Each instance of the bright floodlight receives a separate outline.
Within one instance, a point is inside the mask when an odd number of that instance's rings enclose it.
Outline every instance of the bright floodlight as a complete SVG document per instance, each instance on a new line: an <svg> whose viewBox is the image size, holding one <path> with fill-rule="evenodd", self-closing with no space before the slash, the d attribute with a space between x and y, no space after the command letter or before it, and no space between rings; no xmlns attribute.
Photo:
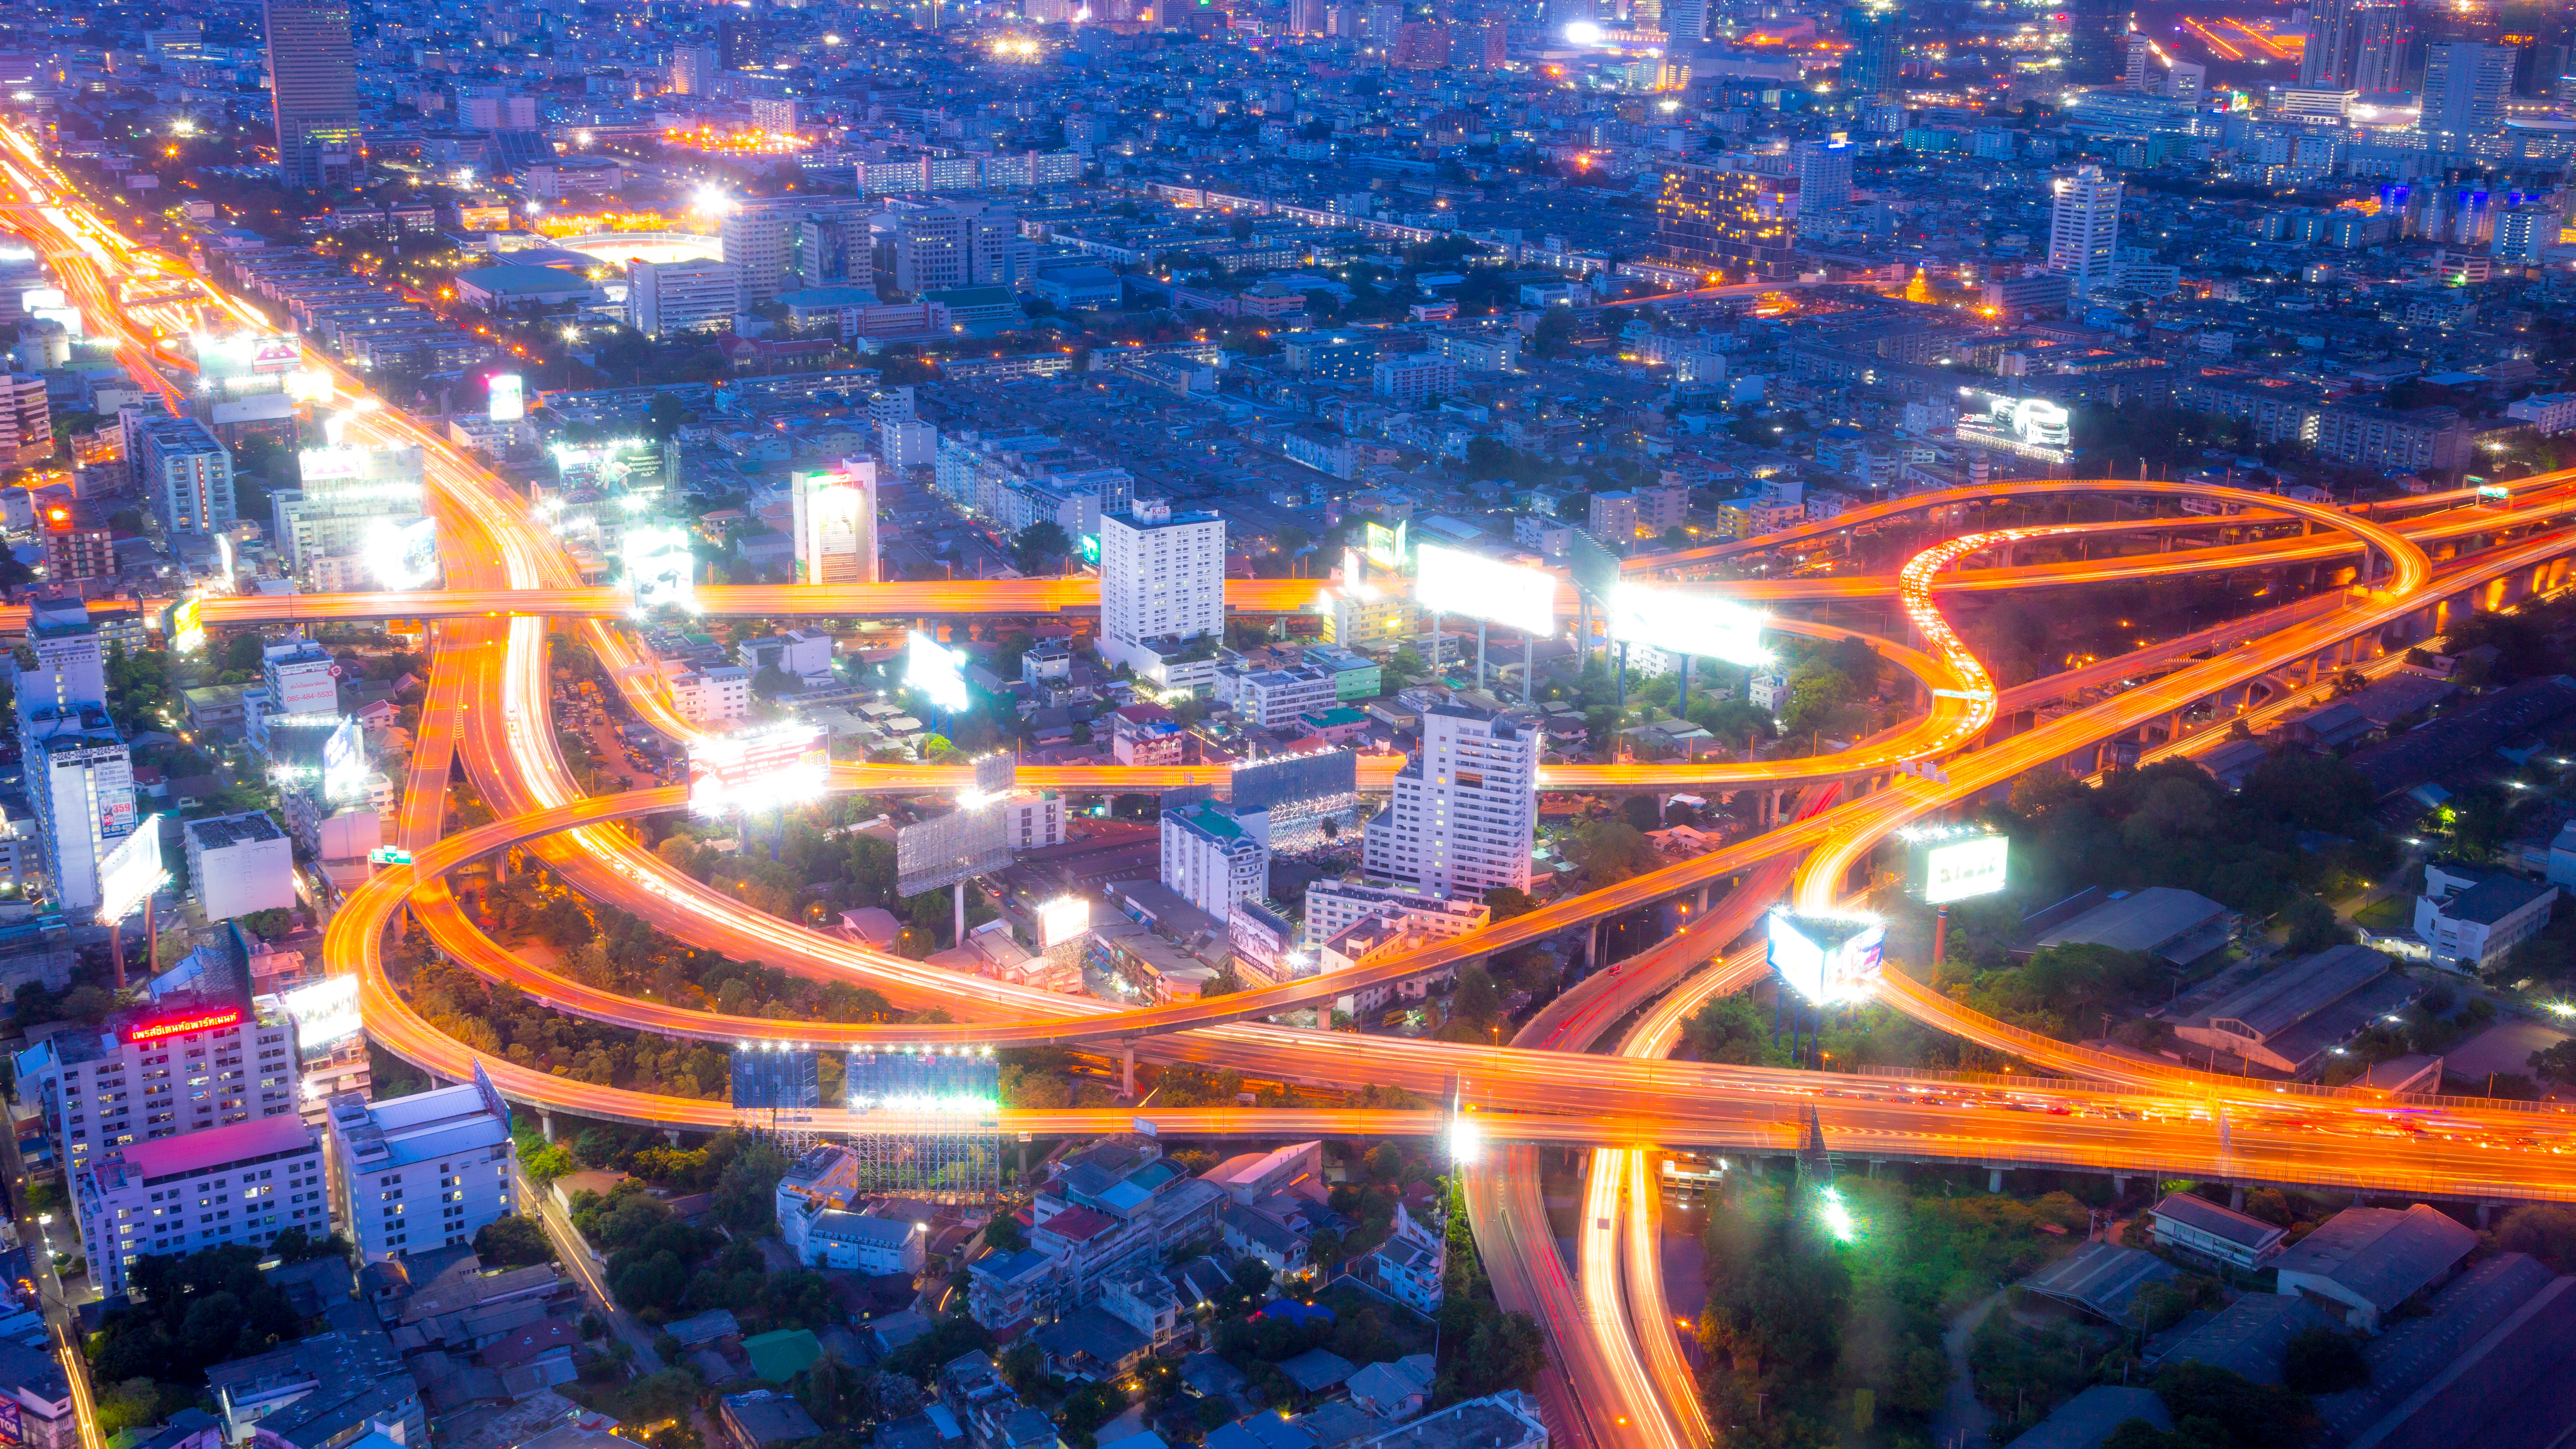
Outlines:
<svg viewBox="0 0 2576 1449"><path fill-rule="evenodd" d="M734 202L720 189L710 183L697 188L692 196L692 210L703 215L720 217L734 209Z"/></svg>
<svg viewBox="0 0 2576 1449"><path fill-rule="evenodd" d="M1479 1159L1481 1148L1481 1131L1473 1119L1462 1115L1453 1118L1448 1131L1449 1152L1453 1163L1463 1166L1472 1165Z"/></svg>
<svg viewBox="0 0 2576 1449"><path fill-rule="evenodd" d="M1837 1240L1848 1243L1855 1239L1858 1225L1838 1190L1832 1187L1825 1187L1820 1191L1823 1202L1822 1215L1828 1229Z"/></svg>
<svg viewBox="0 0 2576 1449"><path fill-rule="evenodd" d="M1790 913L1782 909L1768 916L1767 956L1769 964L1808 1001L1820 1006L1846 1004L1865 1000L1872 994L1880 971L1884 945L1884 925L1872 917Z"/></svg>
<svg viewBox="0 0 2576 1449"><path fill-rule="evenodd" d="M405 520L379 519L370 522L361 548L379 589L387 591L405 591L421 588L437 577L439 566L435 520L424 516Z"/></svg>
<svg viewBox="0 0 2576 1449"><path fill-rule="evenodd" d="M965 711L971 704L964 677L964 655L940 644L929 635L917 630L910 633L906 677L906 685L923 693L937 709L953 713Z"/></svg>
<svg viewBox="0 0 2576 1449"><path fill-rule="evenodd" d="M1769 615L1707 594L1677 592L1623 580L1613 588L1609 604L1609 629L1614 639L1653 647L1684 656L1705 656L1748 667L1769 663L1773 656L1760 640Z"/></svg>
<svg viewBox="0 0 2576 1449"><path fill-rule="evenodd" d="M1602 42L1605 33L1599 24L1589 21L1577 21L1566 25L1563 34L1567 40L1577 45L1594 46Z"/></svg>

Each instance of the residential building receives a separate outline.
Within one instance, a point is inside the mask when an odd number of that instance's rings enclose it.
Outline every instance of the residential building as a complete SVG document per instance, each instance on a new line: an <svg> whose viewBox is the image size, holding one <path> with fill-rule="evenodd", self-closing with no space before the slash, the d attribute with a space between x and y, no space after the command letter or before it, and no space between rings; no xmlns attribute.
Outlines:
<svg viewBox="0 0 2576 1449"><path fill-rule="evenodd" d="M74 1413L72 1393L62 1361L46 1348L30 1346L21 1342L0 1342L0 1400L14 1404L20 1427L20 1442L24 1449L83 1449L82 1421Z"/></svg>
<svg viewBox="0 0 2576 1449"><path fill-rule="evenodd" d="M1176 716L1158 704L1140 703L1113 710L1110 720L1113 756L1120 765L1177 765L1186 762L1187 736Z"/></svg>
<svg viewBox="0 0 2576 1449"><path fill-rule="evenodd" d="M2066 12L2068 19L2068 52L2062 80L2079 85L2106 85L2120 80L2126 68L2126 39L2130 6L2120 0L2073 0Z"/></svg>
<svg viewBox="0 0 2576 1449"><path fill-rule="evenodd" d="M204 535L218 532L237 517L231 453L205 424L194 418L146 417L132 431L134 472L162 527L169 532Z"/></svg>
<svg viewBox="0 0 2576 1449"><path fill-rule="evenodd" d="M638 259L629 265L628 315L631 326L654 340L695 331L723 331L731 328L731 318L753 299L745 296L741 270L732 262L707 259L656 262Z"/></svg>
<svg viewBox="0 0 2576 1449"><path fill-rule="evenodd" d="M1161 813L1161 882L1222 923L1238 900L1262 900L1268 889L1269 849L1261 838L1236 819L1232 810L1219 802L1202 800Z"/></svg>
<svg viewBox="0 0 2576 1449"><path fill-rule="evenodd" d="M2539 433L2549 436L2576 428L2576 393L2556 393L2552 394L2535 394L2517 401L2506 408L2505 415L2528 423Z"/></svg>
<svg viewBox="0 0 2576 1449"><path fill-rule="evenodd" d="M1677 162L1666 165L1664 188L1658 201L1656 247L1667 258L1705 270L1711 279L1758 281L1789 278L1796 271L1792 250L1798 200L1797 181L1695 162Z"/></svg>
<svg viewBox="0 0 2576 1449"><path fill-rule="evenodd" d="M130 750L102 702L91 700L58 703L31 697L24 675L17 703L25 789L33 809L47 876L56 906L67 911L90 912L102 904L99 865L109 851L136 827L138 819Z"/></svg>
<svg viewBox="0 0 2576 1449"><path fill-rule="evenodd" d="M37 531L44 555L45 573L47 583L75 583L81 580L112 578L118 573L113 530L94 504L81 498L47 504L37 520Z"/></svg>
<svg viewBox="0 0 2576 1449"><path fill-rule="evenodd" d="M2433 963L2455 970L2476 971L2482 962L2497 962L2518 943L2537 934L2547 923L2559 891L2557 886L2502 872L2476 872L2437 861L2427 865L2425 893L2417 897L2413 921L2415 933L2426 945Z"/></svg>
<svg viewBox="0 0 2576 1449"><path fill-rule="evenodd" d="M2071 291L2077 298L2110 283L2116 253L2122 183L2106 177L2098 165L2087 163L2054 178L2047 268L2068 278Z"/></svg>
<svg viewBox="0 0 2576 1449"><path fill-rule="evenodd" d="M265 0L265 33L280 181L290 188L317 188L354 183L366 169L349 9L346 0Z"/></svg>
<svg viewBox="0 0 2576 1449"><path fill-rule="evenodd" d="M1376 1435L1351 1441L1343 1449L1464 1449L1546 1449L1551 1442L1536 1397L1517 1389L1478 1399L1469 1400Z"/></svg>
<svg viewBox="0 0 2576 1449"><path fill-rule="evenodd" d="M508 1107L478 1066L473 1082L374 1103L354 1091L330 1097L326 1114L344 1226L364 1262L376 1262L418 1251L469 1243L484 1225L517 1212L513 1183L515 1160Z"/></svg>
<svg viewBox="0 0 2576 1449"><path fill-rule="evenodd" d="M1225 524L1214 512L1175 513L1168 501L1138 499L1129 510L1103 513L1100 519L1102 626L1098 647L1103 661L1132 668L1138 676L1165 688L1211 687L1216 676L1214 641L1223 635Z"/></svg>
<svg viewBox="0 0 2576 1449"><path fill-rule="evenodd" d="M1480 891L1499 886L1528 889L1536 816L1535 775L1544 740L1538 727L1516 724L1507 714L1446 702L1424 709L1422 744L1393 781L1393 801L1366 825L1363 866L1372 877L1406 881L1443 895L1458 887Z"/></svg>
<svg viewBox="0 0 2576 1449"><path fill-rule="evenodd" d="M1425 352L1377 359L1372 368L1372 392L1400 406L1417 407L1438 399L1456 390L1458 370L1457 362L1444 352Z"/></svg>
<svg viewBox="0 0 2576 1449"><path fill-rule="evenodd" d="M1635 545L1639 525L1638 499L1623 489L1589 495L1586 532L1606 546L1623 553Z"/></svg>
<svg viewBox="0 0 2576 1449"><path fill-rule="evenodd" d="M45 378L31 374L0 374L0 464L23 466L38 464L52 457L56 450Z"/></svg>
<svg viewBox="0 0 2576 1449"><path fill-rule="evenodd" d="M1491 922L1491 910L1483 903L1480 892L1461 889L1438 895L1413 885L1355 879L1324 879L1311 882L1304 895L1304 942L1310 947L1318 946L1363 920L1395 916L1434 938L1454 937L1484 927Z"/></svg>
<svg viewBox="0 0 2576 1449"><path fill-rule="evenodd" d="M286 834L266 812L186 820L180 828L189 881L208 922L222 922L263 910L293 908L297 902L292 845Z"/></svg>
<svg viewBox="0 0 2576 1449"><path fill-rule="evenodd" d="M219 1127L104 1148L71 1173L73 1203L94 1284L109 1297L124 1293L132 1265L143 1255L181 1255L232 1243L265 1249L280 1233L298 1229L317 1242L331 1232L331 1211L320 1138L297 1114L289 1112Z"/></svg>
<svg viewBox="0 0 2576 1449"><path fill-rule="evenodd" d="M1216 691L1218 702L1231 705L1241 723L1258 730L1285 727L1303 714L1331 708L1339 701L1336 671L1303 662L1282 668L1262 669L1235 664L1221 665L1217 672Z"/></svg>
<svg viewBox="0 0 2576 1449"><path fill-rule="evenodd" d="M2517 56L2514 47L2465 41L2438 41L2426 46L2417 129L2429 150L2454 153L2466 152L2503 132Z"/></svg>
<svg viewBox="0 0 2576 1449"><path fill-rule="evenodd" d="M1837 135L1824 140L1800 141L1793 149L1799 184L1797 223L1801 237L1819 235L1841 221L1851 205L1854 161L1858 150L1847 138Z"/></svg>
<svg viewBox="0 0 2576 1449"><path fill-rule="evenodd" d="M696 666L666 660L665 667L674 710L683 718L698 724L720 724L744 718L750 713L752 672L737 665Z"/></svg>
<svg viewBox="0 0 2576 1449"><path fill-rule="evenodd" d="M969 1266L969 1313L980 1323L1000 1331L1019 1324L1046 1323L1094 1302L1112 1282L1135 1276L1183 1246L1213 1236L1227 1192L1164 1158L1159 1143L1150 1138L1122 1134L1064 1156L1033 1197L1029 1249L1017 1254L990 1254ZM1151 1339L1139 1334L1138 1347L1150 1347Z"/></svg>
<svg viewBox="0 0 2576 1449"><path fill-rule="evenodd" d="M1015 790L1001 797L993 807L1002 813L1005 837L1016 850L1031 850L1063 843L1066 837L1066 810L1063 796L1054 790Z"/></svg>

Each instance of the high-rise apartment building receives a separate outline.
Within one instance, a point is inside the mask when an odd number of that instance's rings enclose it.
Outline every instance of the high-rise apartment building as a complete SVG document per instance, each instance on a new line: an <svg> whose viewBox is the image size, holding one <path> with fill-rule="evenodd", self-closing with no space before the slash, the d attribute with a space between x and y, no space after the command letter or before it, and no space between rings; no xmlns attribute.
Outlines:
<svg viewBox="0 0 2576 1449"><path fill-rule="evenodd" d="M173 533L205 535L218 532L237 517L231 453L205 424L195 418L143 417L128 431L136 449L132 459L134 473L164 530Z"/></svg>
<svg viewBox="0 0 2576 1449"><path fill-rule="evenodd" d="M49 398L44 377L31 374L0 374L0 460L19 465L37 465L53 456L56 446L52 433Z"/></svg>
<svg viewBox="0 0 2576 1449"><path fill-rule="evenodd" d="M31 617L27 635L38 665L20 673L15 700L18 734L24 762L24 788L33 810L53 900L65 912L88 912L100 904L99 862L136 827L137 811L129 749L105 708L104 649L83 605L75 601L66 610L40 610Z"/></svg>
<svg viewBox="0 0 2576 1449"><path fill-rule="evenodd" d="M265 19L280 179L287 187L321 187L351 183L364 172L364 153L348 4L343 0L266 0Z"/></svg>
<svg viewBox="0 0 2576 1449"><path fill-rule="evenodd" d="M774 299L780 291L797 286L797 247L803 222L809 217L840 217L863 222L873 208L858 197L742 197L723 218L719 226L722 259L738 268L743 306Z"/></svg>
<svg viewBox="0 0 2576 1449"><path fill-rule="evenodd" d="M1373 877L1404 881L1436 894L1507 886L1528 889L1537 810L1535 779L1544 739L1538 728L1515 724L1507 715L1460 703L1430 705L1423 712L1422 745L1394 780L1391 803L1366 824L1362 868Z"/></svg>
<svg viewBox="0 0 2576 1449"><path fill-rule="evenodd" d="M1842 61L1843 88L1849 95L1862 98L1895 94L1901 87L1905 10L1899 5L1874 3L1846 7L1842 13L1843 29L1851 47Z"/></svg>
<svg viewBox="0 0 2576 1449"><path fill-rule="evenodd" d="M290 1112L203 1131L108 1149L71 1174L74 1204L94 1285L111 1297L125 1292L132 1267L143 1256L178 1256L233 1243L264 1250L281 1234L297 1229L317 1245L332 1232L329 1193L320 1137L298 1114Z"/></svg>
<svg viewBox="0 0 2576 1449"><path fill-rule="evenodd" d="M1667 171L1657 213L1657 249L1664 255L1730 281L1778 279L1794 276L1793 233L1797 203L1794 188L1782 178L1681 161Z"/></svg>
<svg viewBox="0 0 2576 1449"><path fill-rule="evenodd" d="M706 96L714 95L716 78L721 68L717 48L710 46L677 47L673 52L670 69L672 92L683 95Z"/></svg>
<svg viewBox="0 0 2576 1449"><path fill-rule="evenodd" d="M2109 282L2116 245L2121 191L2120 183L2105 176L2098 165L2087 163L2053 179L2053 193L2048 268L2069 278L2072 292L2078 296Z"/></svg>
<svg viewBox="0 0 2576 1449"><path fill-rule="evenodd" d="M741 273L731 261L700 259L658 262L639 259L629 264L628 312L631 326L648 337L657 339L695 331L724 331L730 326L732 316L748 304Z"/></svg>
<svg viewBox="0 0 2576 1449"><path fill-rule="evenodd" d="M2125 70L2129 9L2121 0L2070 0L2067 11L2069 17L2068 50L2065 78L2075 84L2106 85L2120 81Z"/></svg>
<svg viewBox="0 0 2576 1449"><path fill-rule="evenodd" d="M721 68L727 70L744 70L763 63L764 33L761 21L752 14L736 14L729 10L720 11L716 24L716 50Z"/></svg>
<svg viewBox="0 0 2576 1449"><path fill-rule="evenodd" d="M1100 519L1102 634L1097 648L1110 665L1123 664L1167 687L1214 685L1216 665L1213 646L1192 648L1194 641L1221 639L1223 629L1225 525L1215 512L1174 513L1168 501L1141 499L1124 511L1104 511Z"/></svg>
<svg viewBox="0 0 2576 1449"><path fill-rule="evenodd" d="M855 215L808 216L797 224L791 266L798 288L811 288L866 280L872 271L872 240L866 220Z"/></svg>
<svg viewBox="0 0 2576 1449"><path fill-rule="evenodd" d="M2368 95L2405 90L2413 31L2409 7L2401 0L2392 3L2370 3L2357 6L2354 19L2353 66L2346 88Z"/></svg>
<svg viewBox="0 0 2576 1449"><path fill-rule="evenodd" d="M373 1103L354 1091L337 1094L328 1103L327 1120L344 1224L366 1263L470 1242L483 1225L517 1212L509 1108L478 1066L473 1082Z"/></svg>
<svg viewBox="0 0 2576 1449"><path fill-rule="evenodd" d="M835 469L800 472L792 480L791 497L797 582L812 584L867 583L878 582L877 525L877 459L849 459Z"/></svg>
<svg viewBox="0 0 2576 1449"><path fill-rule="evenodd" d="M2467 42L2437 42L2428 47L2417 128L2429 150L2452 152L2469 150L2478 141L2495 136L2503 129L2506 103L2511 93L2515 54L2513 47Z"/></svg>
<svg viewBox="0 0 2576 1449"><path fill-rule="evenodd" d="M1856 149L1845 136L1837 134L1826 140L1801 141L1793 150L1799 184L1796 220L1800 237L1817 236L1828 230L1849 212L1853 187L1853 171Z"/></svg>
<svg viewBox="0 0 2576 1449"><path fill-rule="evenodd" d="M1261 901L1267 894L1267 876L1270 853L1264 841L1221 802L1202 800L1164 810L1160 817L1160 867L1162 883L1220 922L1228 920L1237 901Z"/></svg>

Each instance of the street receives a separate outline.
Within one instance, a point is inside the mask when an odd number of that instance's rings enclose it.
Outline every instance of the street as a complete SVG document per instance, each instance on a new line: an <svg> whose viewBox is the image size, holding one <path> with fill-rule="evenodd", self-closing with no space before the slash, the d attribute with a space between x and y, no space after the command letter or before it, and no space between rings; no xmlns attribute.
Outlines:
<svg viewBox="0 0 2576 1449"><path fill-rule="evenodd" d="M653 1334L615 1303L608 1291L600 1266L593 1261L584 1240L546 1191L537 1188L522 1170L516 1177L521 1202L533 1208L560 1260L578 1280L616 1336L633 1350L639 1374L659 1373L664 1366L653 1346Z"/></svg>

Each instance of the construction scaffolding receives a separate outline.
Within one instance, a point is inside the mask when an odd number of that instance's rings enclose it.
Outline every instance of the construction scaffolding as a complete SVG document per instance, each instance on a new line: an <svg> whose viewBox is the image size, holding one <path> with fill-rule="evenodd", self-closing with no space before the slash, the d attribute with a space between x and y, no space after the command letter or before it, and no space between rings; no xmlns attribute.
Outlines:
<svg viewBox="0 0 2576 1449"><path fill-rule="evenodd" d="M731 1106L745 1114L745 1126L772 1138L791 1162L821 1142L813 1124L816 1109L821 1105L820 1052L777 1045L762 1047L744 1045L730 1055Z"/></svg>
<svg viewBox="0 0 2576 1449"><path fill-rule="evenodd" d="M856 1186L861 1193L901 1195L935 1202L982 1203L997 1199L1000 1190L999 1067L989 1048L900 1047L852 1052L847 1059L848 1107L853 1121L849 1145L858 1165Z"/></svg>

